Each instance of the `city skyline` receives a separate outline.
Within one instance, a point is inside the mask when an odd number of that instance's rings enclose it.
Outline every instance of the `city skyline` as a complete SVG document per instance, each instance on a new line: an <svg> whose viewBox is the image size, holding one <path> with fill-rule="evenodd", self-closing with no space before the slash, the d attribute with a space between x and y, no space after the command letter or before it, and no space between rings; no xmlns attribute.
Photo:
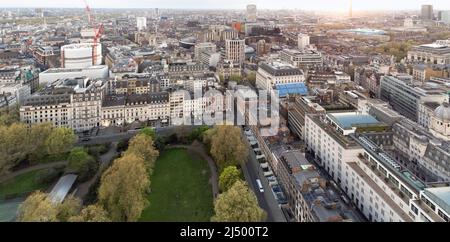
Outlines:
<svg viewBox="0 0 450 242"><path fill-rule="evenodd" d="M245 9L246 5L251 4L256 4L259 9L293 9L312 10L335 11L340 12L349 10L350 0L340 0L336 1L328 0L319 0L312 2L301 2L293 0L287 0L280 2L275 2L267 0L246 1L236 0L230 0L225 3L221 1L213 0L186 0L181 4L174 0L144 0L146 1L131 0L127 1L127 6L124 7L122 2L118 0L100 0L92 1L88 1L92 8L155 8L180 9ZM378 10L413 10L417 9L424 4L429 4L433 5L435 9L450 9L450 2L441 0L428 1L420 0L399 0L394 2L387 0L381 0L376 2L364 0L353 1L353 11ZM32 8L36 7L51 8L81 8L84 6L83 1L79 0L62 1L50 0L45 1L25 0L19 2L10 0L5 0L2 7L9 8Z"/></svg>

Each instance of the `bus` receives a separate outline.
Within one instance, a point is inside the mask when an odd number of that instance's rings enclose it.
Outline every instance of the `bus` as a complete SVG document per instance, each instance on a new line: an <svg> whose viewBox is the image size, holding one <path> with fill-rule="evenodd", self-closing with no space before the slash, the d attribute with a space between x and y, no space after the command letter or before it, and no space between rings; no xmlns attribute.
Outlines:
<svg viewBox="0 0 450 242"><path fill-rule="evenodd" d="M264 193L264 188L263 187L260 179L257 179L256 181L260 192L263 193Z"/></svg>

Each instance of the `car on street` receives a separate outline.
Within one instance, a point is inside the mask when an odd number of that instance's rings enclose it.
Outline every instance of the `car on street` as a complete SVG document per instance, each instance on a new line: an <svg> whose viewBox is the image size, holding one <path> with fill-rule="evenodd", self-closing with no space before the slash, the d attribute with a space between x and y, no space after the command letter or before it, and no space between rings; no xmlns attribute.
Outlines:
<svg viewBox="0 0 450 242"><path fill-rule="evenodd" d="M260 179L257 179L256 182L258 186L260 192L263 193L264 193L264 188L263 187Z"/></svg>

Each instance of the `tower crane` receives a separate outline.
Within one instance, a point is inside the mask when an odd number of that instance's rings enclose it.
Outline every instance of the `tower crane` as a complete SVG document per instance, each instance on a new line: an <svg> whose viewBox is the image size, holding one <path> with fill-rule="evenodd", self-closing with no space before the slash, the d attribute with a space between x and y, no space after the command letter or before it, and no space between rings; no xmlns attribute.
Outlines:
<svg viewBox="0 0 450 242"><path fill-rule="evenodd" d="M97 62L97 56L98 54L97 49L99 42L104 30L104 28L103 24L101 24L96 27L94 26L96 25L94 15L92 12L90 7L86 0L83 0L85 4L86 8L85 9L88 16L88 20L90 25L93 26L94 30L93 50L92 59L92 64L95 65L100 64L98 63Z"/></svg>

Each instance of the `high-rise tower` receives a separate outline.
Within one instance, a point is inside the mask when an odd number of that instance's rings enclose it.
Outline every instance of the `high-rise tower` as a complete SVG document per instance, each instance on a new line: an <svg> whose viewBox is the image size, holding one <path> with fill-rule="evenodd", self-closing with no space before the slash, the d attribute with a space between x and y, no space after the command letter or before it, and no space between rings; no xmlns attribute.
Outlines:
<svg viewBox="0 0 450 242"><path fill-rule="evenodd" d="M350 0L349 16L351 19L353 16L353 11L352 0Z"/></svg>

